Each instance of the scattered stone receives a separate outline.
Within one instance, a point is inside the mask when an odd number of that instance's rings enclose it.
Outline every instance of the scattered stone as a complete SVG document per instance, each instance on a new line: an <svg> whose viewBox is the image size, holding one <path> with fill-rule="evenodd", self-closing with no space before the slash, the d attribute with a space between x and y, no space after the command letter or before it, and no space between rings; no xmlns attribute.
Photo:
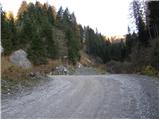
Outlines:
<svg viewBox="0 0 160 120"><path fill-rule="evenodd" d="M40 77L43 76L43 74L39 72L30 72L28 76L32 79L38 78L42 78Z"/></svg>
<svg viewBox="0 0 160 120"><path fill-rule="evenodd" d="M37 77L42 75L41 74L40 72L36 72L35 74Z"/></svg>
<svg viewBox="0 0 160 120"><path fill-rule="evenodd" d="M52 69L51 73L50 71L50 75L54 75L52 74L57 75L65 75L69 74L69 71L65 66L61 65L59 66L58 66L54 69Z"/></svg>
<svg viewBox="0 0 160 120"><path fill-rule="evenodd" d="M27 54L24 50L20 49L21 50L18 50L11 54L10 59L11 62L17 66L27 69L27 68L31 68L32 66L30 61L28 60L27 55Z"/></svg>
<svg viewBox="0 0 160 120"><path fill-rule="evenodd" d="M37 75L35 73L31 72L30 74L29 72L29 77L33 78Z"/></svg>
<svg viewBox="0 0 160 120"><path fill-rule="evenodd" d="M78 68L80 68L84 66L82 64L78 62L77 67Z"/></svg>
<svg viewBox="0 0 160 120"><path fill-rule="evenodd" d="M7 81L2 79L1 80L1 84L7 84Z"/></svg>

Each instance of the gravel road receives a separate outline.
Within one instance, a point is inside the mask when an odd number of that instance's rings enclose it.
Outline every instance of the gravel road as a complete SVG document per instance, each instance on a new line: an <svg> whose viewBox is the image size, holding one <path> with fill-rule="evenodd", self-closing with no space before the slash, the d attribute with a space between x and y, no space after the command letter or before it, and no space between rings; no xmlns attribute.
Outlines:
<svg viewBox="0 0 160 120"><path fill-rule="evenodd" d="M82 75L74 76L76 75L68 76L50 76L51 80L44 85L34 89L32 92L23 96L12 99L2 99L2 118L102 118L106 119L115 118L158 118L159 109L158 107L159 101L158 88L159 90L158 84L158 80L155 78L145 76L135 75L120 74L118 75Z"/></svg>

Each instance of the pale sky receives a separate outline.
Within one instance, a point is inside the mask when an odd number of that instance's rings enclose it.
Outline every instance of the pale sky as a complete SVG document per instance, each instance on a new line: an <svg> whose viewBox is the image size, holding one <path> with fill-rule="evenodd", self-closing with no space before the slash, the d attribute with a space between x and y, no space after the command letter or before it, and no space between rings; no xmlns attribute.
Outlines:
<svg viewBox="0 0 160 120"><path fill-rule="evenodd" d="M81 24L86 26L88 25L95 30L97 28L99 33L100 32L106 36L123 35L127 33L127 30L129 22L129 3L132 1L130 0L37 0L40 1L42 3L49 1L47 2L50 3L48 4L56 6L55 7L57 11L61 5L64 8L68 7L70 11L70 12L74 12L77 19L77 22ZM2 3L3 10L8 11L12 11L14 14L15 15L22 2L22 0L0 0L1 5ZM36 0L25 0L28 2L35 2Z"/></svg>

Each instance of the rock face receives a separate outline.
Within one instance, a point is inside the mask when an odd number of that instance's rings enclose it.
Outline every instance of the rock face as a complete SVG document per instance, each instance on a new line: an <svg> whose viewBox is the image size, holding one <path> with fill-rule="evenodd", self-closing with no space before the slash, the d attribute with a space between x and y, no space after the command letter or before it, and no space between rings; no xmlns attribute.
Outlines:
<svg viewBox="0 0 160 120"><path fill-rule="evenodd" d="M27 54L24 50L20 49L21 50L18 50L11 54L10 59L11 62L17 66L27 69L27 68L31 68L32 66L31 62L27 59Z"/></svg>

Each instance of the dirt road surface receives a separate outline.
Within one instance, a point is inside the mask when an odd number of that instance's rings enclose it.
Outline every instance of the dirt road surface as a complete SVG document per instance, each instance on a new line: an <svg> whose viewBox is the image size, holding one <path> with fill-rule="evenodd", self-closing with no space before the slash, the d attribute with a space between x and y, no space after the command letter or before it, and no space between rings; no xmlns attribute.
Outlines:
<svg viewBox="0 0 160 120"><path fill-rule="evenodd" d="M16 97L11 99L7 98L8 99L2 99L2 118L65 118L73 118L71 119L78 118L102 118L106 119L115 118L158 118L159 109L158 107L159 97L158 88L159 90L158 84L158 80L155 78L145 76L137 75L132 75L122 74L116 75L88 75L54 76L50 76L50 81L45 84L34 89L31 93Z"/></svg>

